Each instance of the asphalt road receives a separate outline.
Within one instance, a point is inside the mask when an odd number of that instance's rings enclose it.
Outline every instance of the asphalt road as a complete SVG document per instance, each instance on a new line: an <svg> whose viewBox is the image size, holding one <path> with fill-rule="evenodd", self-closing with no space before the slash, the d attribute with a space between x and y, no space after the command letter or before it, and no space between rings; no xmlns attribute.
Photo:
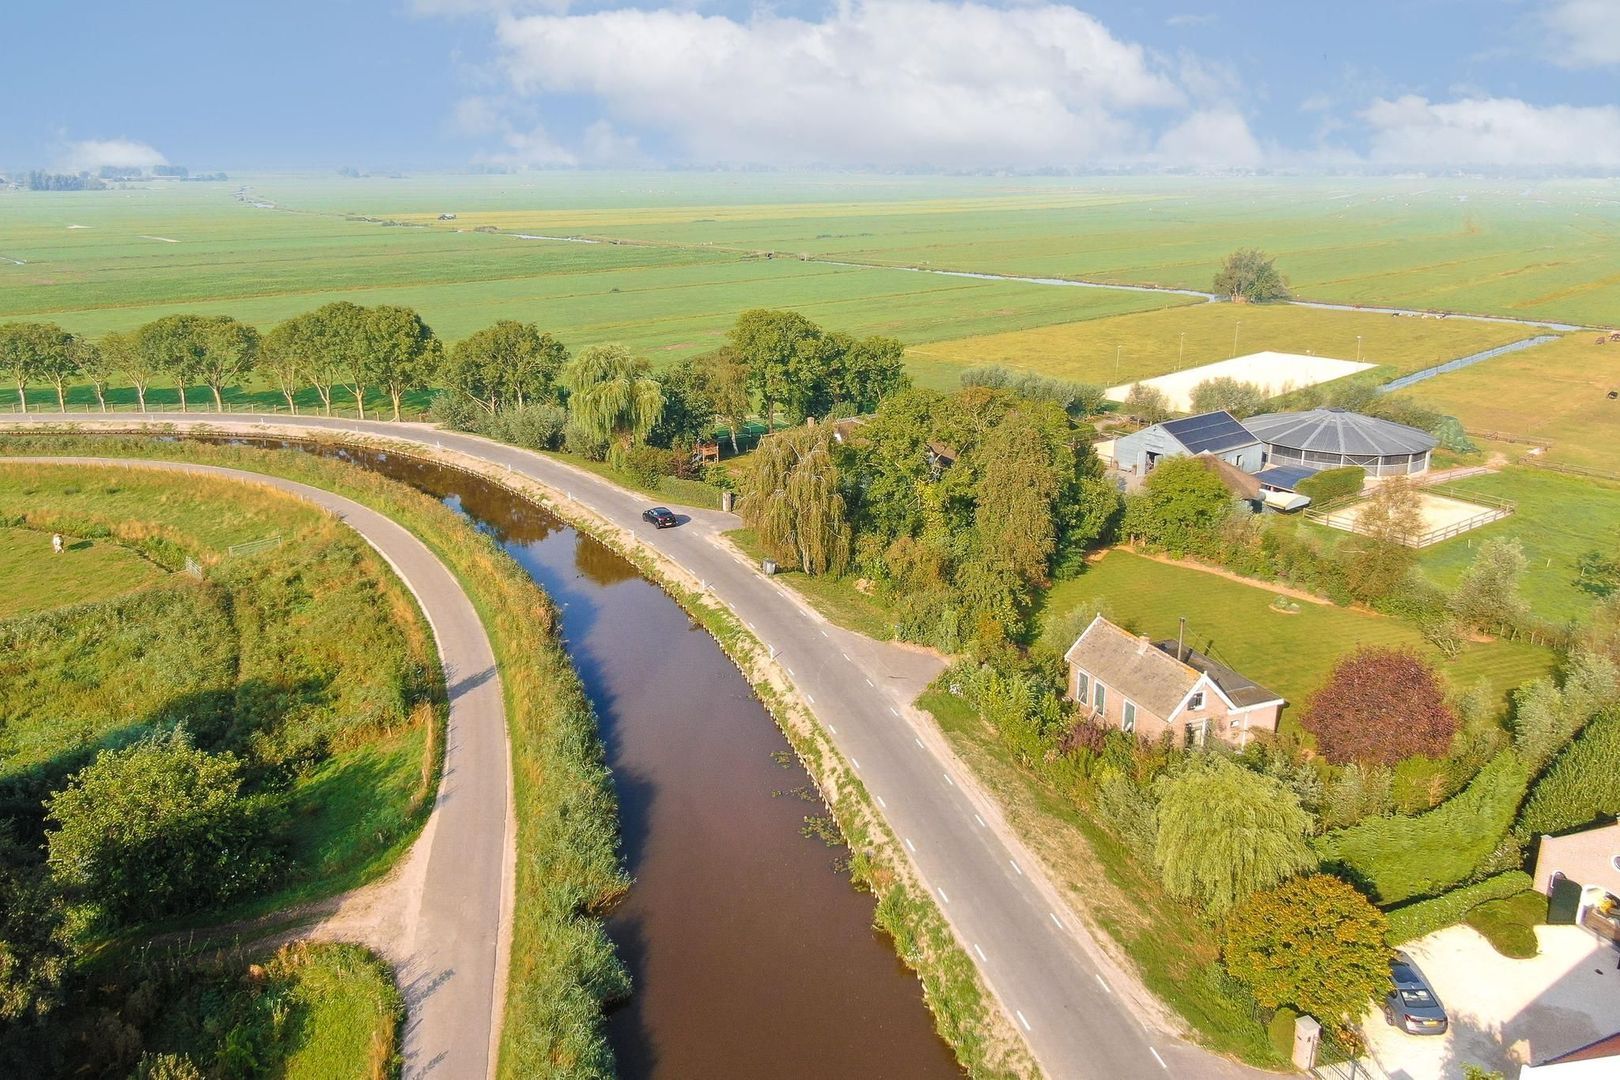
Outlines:
<svg viewBox="0 0 1620 1080"><path fill-rule="evenodd" d="M435 805L419 843L429 845L423 888L404 893L413 909L402 912L403 940L380 944L394 965L409 1012L404 1038L405 1077L482 1078L492 1074L492 1050L498 1037L510 922L505 870L511 865L511 823L507 817L510 767L502 691L490 642L472 604L456 578L418 538L386 516L342 496L293 481L241 470L163 461L66 457L29 460L144 468L249 481L291 493L335 513L387 561L416 598L432 630L444 669L449 701L443 773Z"/></svg>
<svg viewBox="0 0 1620 1080"><path fill-rule="evenodd" d="M952 755L934 724L908 706L939 667L938 661L914 651L868 639L835 627L715 539L720 530L737 527L736 518L716 512L694 512L682 527L660 531L640 522L648 498L560 461L483 439L419 425L314 417L177 414L148 414L143 422L197 425L261 425L268 434L298 428L378 436L461 452L533 479L638 536L698 578L774 651L790 680L874 797L971 958L1049 1077L1094 1080L1147 1080L1159 1077L1263 1076L1182 1040L1127 1001L1141 999L1141 990L1109 962L1089 930L1067 908L1056 889ZM68 414L68 421L130 425L139 415ZM27 420L50 423L65 418L36 413ZM0 423L25 420L10 413Z"/></svg>

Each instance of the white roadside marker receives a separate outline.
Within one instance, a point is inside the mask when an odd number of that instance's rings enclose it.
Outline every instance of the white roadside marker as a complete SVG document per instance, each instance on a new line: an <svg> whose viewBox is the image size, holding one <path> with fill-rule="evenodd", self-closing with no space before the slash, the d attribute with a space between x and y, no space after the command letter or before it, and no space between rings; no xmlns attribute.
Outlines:
<svg viewBox="0 0 1620 1080"><path fill-rule="evenodd" d="M1168 1066L1155 1048L1149 1047L1150 1051L1161 1066L1168 1071Z"/></svg>
<svg viewBox="0 0 1620 1080"><path fill-rule="evenodd" d="M1030 1031L1032 1030L1027 1020L1020 1010L1015 1010L1015 1014L1026 1031Z"/></svg>

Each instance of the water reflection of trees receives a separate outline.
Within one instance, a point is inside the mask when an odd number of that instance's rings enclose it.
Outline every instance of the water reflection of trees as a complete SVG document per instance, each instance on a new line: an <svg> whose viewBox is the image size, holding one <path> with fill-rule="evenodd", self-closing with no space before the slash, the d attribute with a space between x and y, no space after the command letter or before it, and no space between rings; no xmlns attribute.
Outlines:
<svg viewBox="0 0 1620 1080"><path fill-rule="evenodd" d="M597 585L606 586L636 578L640 575L633 564L605 546L582 535L575 547L575 567L584 576Z"/></svg>

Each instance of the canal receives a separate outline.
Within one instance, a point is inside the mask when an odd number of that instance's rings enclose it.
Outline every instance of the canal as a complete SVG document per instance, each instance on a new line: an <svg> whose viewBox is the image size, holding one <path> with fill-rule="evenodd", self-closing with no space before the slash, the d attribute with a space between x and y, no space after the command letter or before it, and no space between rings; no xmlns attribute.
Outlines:
<svg viewBox="0 0 1620 1080"><path fill-rule="evenodd" d="M354 448L279 443L337 456L408 484L446 503L503 546L559 606L566 647L594 705L618 795L625 854L634 885L607 925L632 977L632 997L609 1014L608 1029L621 1076L633 1078L942 1078L962 1075L953 1055L935 1032L917 980L873 923L874 900L853 888L841 865L849 852L805 832L806 819L825 813L782 733L720 646L667 595L615 552L495 483L419 459Z"/></svg>

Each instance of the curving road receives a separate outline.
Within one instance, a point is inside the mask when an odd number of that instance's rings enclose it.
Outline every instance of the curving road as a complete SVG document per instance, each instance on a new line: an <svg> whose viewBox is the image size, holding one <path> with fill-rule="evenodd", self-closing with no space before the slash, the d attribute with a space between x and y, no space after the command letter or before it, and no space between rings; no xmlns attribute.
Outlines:
<svg viewBox="0 0 1620 1080"><path fill-rule="evenodd" d="M909 707L919 691L941 668L937 658L834 627L780 584L764 576L719 536L738 521L716 511L694 511L683 527L657 532L639 521L647 498L561 461L484 439L422 425L292 416L189 414L0 416L0 431L7 425L73 423L126 429L159 424L236 429L273 436L307 431L388 439L455 452L534 480L610 524L635 533L641 542L695 576L770 648L787 676L876 801L986 982L1048 1076L1092 1080L1150 1080L1172 1074L1183 1077L1263 1076L1193 1045L1173 1034L1133 975L1121 969L1064 899L927 717Z"/></svg>
<svg viewBox="0 0 1620 1080"><path fill-rule="evenodd" d="M255 472L187 463L112 458L42 457L5 458L10 461L142 468L247 481L291 493L334 513L375 549L413 593L432 630L444 670L449 703L442 778L433 811L408 861L426 861L421 889L402 890L408 909L397 913L400 933L389 940L367 940L394 964L409 1011L404 1041L405 1077L482 1078L493 1074L493 1050L498 1040L511 925L508 871L515 857L513 823L508 814L510 767L503 694L491 644L473 605L455 577L422 541L391 519L355 501L315 487Z"/></svg>

